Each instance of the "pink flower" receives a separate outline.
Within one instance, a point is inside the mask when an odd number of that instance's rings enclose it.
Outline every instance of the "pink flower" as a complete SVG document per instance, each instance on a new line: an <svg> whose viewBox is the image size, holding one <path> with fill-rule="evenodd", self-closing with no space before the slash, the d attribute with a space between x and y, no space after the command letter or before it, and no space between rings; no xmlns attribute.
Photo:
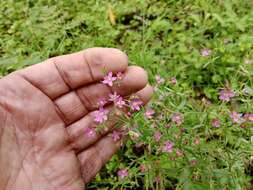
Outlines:
<svg viewBox="0 0 253 190"><path fill-rule="evenodd" d="M220 127L220 120L218 119L212 119L211 124L212 126L216 128Z"/></svg>
<svg viewBox="0 0 253 190"><path fill-rule="evenodd" d="M99 110L98 110L94 112L93 111L94 121L96 122L100 124L101 124L107 120L108 120L108 110L107 110L102 107L100 107Z"/></svg>
<svg viewBox="0 0 253 190"><path fill-rule="evenodd" d="M147 167L143 164L142 163L139 167L140 171L143 173L147 171Z"/></svg>
<svg viewBox="0 0 253 190"><path fill-rule="evenodd" d="M115 141L115 142L121 139L121 135L123 135L121 133L115 130L114 130L112 134L113 141Z"/></svg>
<svg viewBox="0 0 253 190"><path fill-rule="evenodd" d="M234 123L240 123L240 121L242 114L240 114L234 111L233 111L231 112L230 113L230 117Z"/></svg>
<svg viewBox="0 0 253 190"><path fill-rule="evenodd" d="M155 78L157 83L160 84L164 83L165 81L166 80L159 75L156 75Z"/></svg>
<svg viewBox="0 0 253 190"><path fill-rule="evenodd" d="M170 80L171 84L176 85L177 83L177 79L174 77L173 76Z"/></svg>
<svg viewBox="0 0 253 190"><path fill-rule="evenodd" d="M194 159L190 161L191 165L194 166L197 164L197 160Z"/></svg>
<svg viewBox="0 0 253 190"><path fill-rule="evenodd" d="M107 84L109 86L113 86L113 83L117 78L118 77L114 77L112 72L109 72L107 76L105 76L103 81L102 82L103 84Z"/></svg>
<svg viewBox="0 0 253 190"><path fill-rule="evenodd" d="M197 136L194 140L194 144L197 145L201 144L200 143L200 138L198 137Z"/></svg>
<svg viewBox="0 0 253 190"><path fill-rule="evenodd" d="M211 55L212 51L210 49L206 48L205 48L201 50L201 56L206 57L210 55Z"/></svg>
<svg viewBox="0 0 253 190"><path fill-rule="evenodd" d="M130 101L130 108L134 111L139 111L141 107L143 104L143 102L139 99L136 98Z"/></svg>
<svg viewBox="0 0 253 190"><path fill-rule="evenodd" d="M178 113L174 113L172 116L172 118L171 119L173 123L174 121L177 125L181 125L183 121L183 117L182 114Z"/></svg>
<svg viewBox="0 0 253 190"><path fill-rule="evenodd" d="M98 101L98 105L99 107L103 107L107 102L105 99L101 99Z"/></svg>
<svg viewBox="0 0 253 190"><path fill-rule="evenodd" d="M123 179L124 178L128 176L129 174L127 169L121 169L119 170L118 170L117 174L119 178Z"/></svg>
<svg viewBox="0 0 253 190"><path fill-rule="evenodd" d="M252 62L253 61L247 58L244 60L245 65L246 64L251 64Z"/></svg>
<svg viewBox="0 0 253 190"><path fill-rule="evenodd" d="M126 106L126 102L122 99L124 98L120 97L114 102L117 107L122 108L125 104Z"/></svg>
<svg viewBox="0 0 253 190"><path fill-rule="evenodd" d="M224 89L220 91L219 95L219 99L225 102L229 102L231 98L235 96L234 92L228 89Z"/></svg>
<svg viewBox="0 0 253 190"><path fill-rule="evenodd" d="M89 137L91 138L96 136L96 130L95 132L94 128L91 128L89 127L85 129L85 134Z"/></svg>
<svg viewBox="0 0 253 190"><path fill-rule="evenodd" d="M115 94L110 94L109 97L109 101L115 102L114 103L117 107L121 108L126 104L122 97L115 92L113 93Z"/></svg>
<svg viewBox="0 0 253 190"><path fill-rule="evenodd" d="M157 131L154 133L154 138L156 142L159 142L162 136L161 132Z"/></svg>
<svg viewBox="0 0 253 190"><path fill-rule="evenodd" d="M183 151L182 151L178 149L177 148L176 153L177 157L182 157L184 155Z"/></svg>
<svg viewBox="0 0 253 190"><path fill-rule="evenodd" d="M116 76L118 80L122 80L123 75L122 72L118 72L116 75Z"/></svg>
<svg viewBox="0 0 253 190"><path fill-rule="evenodd" d="M115 92L113 94L109 94L109 101L115 102L120 96Z"/></svg>
<svg viewBox="0 0 253 190"><path fill-rule="evenodd" d="M244 117L247 121L252 122L253 122L253 113L248 113L244 115Z"/></svg>
<svg viewBox="0 0 253 190"><path fill-rule="evenodd" d="M165 152L171 153L173 149L174 144L172 143L174 142L172 142L168 140L169 141L165 141L164 143L163 150Z"/></svg>
<svg viewBox="0 0 253 190"><path fill-rule="evenodd" d="M149 108L148 108L145 113L145 116L149 119L151 119L155 113L155 111L153 109Z"/></svg>

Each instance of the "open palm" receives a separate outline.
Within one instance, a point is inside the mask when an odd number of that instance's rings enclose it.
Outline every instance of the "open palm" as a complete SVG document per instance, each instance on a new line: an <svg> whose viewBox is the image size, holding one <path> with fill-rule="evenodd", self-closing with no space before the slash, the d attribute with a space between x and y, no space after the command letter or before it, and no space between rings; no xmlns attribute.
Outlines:
<svg viewBox="0 0 253 190"><path fill-rule="evenodd" d="M5 77L0 80L0 190L84 190L85 184L91 180L101 168L111 157L120 146L120 142L114 142L110 135L110 131L117 120L116 116L111 118L106 124L108 130L104 130L103 134L97 134L91 137L85 136L84 131L88 128L97 126L92 117L92 113L98 108L98 101L103 98L107 98L110 93L114 91L123 96L128 96L134 93L146 104L152 95L152 89L147 83L147 76L145 72L142 68L134 66L128 66L127 56L117 49L105 48L92 48L83 51L68 55L61 56L49 59L43 62L13 73ZM124 73L121 83L110 88L110 87L100 83L106 73L105 71L115 73L120 72Z"/></svg>

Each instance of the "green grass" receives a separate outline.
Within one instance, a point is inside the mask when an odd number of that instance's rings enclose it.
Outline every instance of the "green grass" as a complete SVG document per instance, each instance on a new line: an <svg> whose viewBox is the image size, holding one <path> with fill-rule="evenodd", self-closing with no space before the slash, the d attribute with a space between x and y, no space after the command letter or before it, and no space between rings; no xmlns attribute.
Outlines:
<svg viewBox="0 0 253 190"><path fill-rule="evenodd" d="M156 110L156 117L150 120L145 119L141 113L136 115L133 124L139 126L138 131L141 135L137 141L128 141L125 147L116 155L111 160L90 185L88 189L168 189L189 190L246 189L246 185L252 180L253 164L253 132L252 123L245 123L246 128L240 128L238 124L233 124L228 116L230 111L234 110L241 113L253 113L253 64L245 64L245 59L253 59L253 0L247 0L114 0L107 1L99 0L61 0L57 1L49 0L6 0L0 2L0 77L28 65L37 63L46 58L77 51L93 46L112 47L120 48L129 55L130 63L144 67L148 72L151 84L155 85L155 75L160 75L167 80L164 85L157 86L156 95L150 105ZM175 153L163 153L158 149L166 139L172 140L177 148L186 153L183 157L175 158ZM217 96L221 88L230 88L237 94L230 103L221 103ZM174 126L168 129L164 127L170 123L171 113L179 112L184 115L184 122L180 127ZM119 180L116 173L118 169L124 167L128 168L130 174L125 180ZM157 144L153 139L153 133L158 130L163 134L161 142ZM221 127L217 128L211 127L210 120L218 117L221 121ZM204 48L212 49L212 54L207 57L202 57L199 52ZM108 17L110 6L116 18L116 24L112 25ZM142 173L138 170L141 163L151 167L147 172ZM178 85L172 85L168 80L172 77L177 77ZM194 166L189 164L192 159L196 159L198 163ZM193 144L195 138L200 138L200 145ZM202 100L209 100L211 105L204 104ZM180 134L180 128L185 128L185 132ZM135 145L141 142L145 144L140 147ZM154 123L158 128L149 127ZM160 177L160 181L154 180Z"/></svg>

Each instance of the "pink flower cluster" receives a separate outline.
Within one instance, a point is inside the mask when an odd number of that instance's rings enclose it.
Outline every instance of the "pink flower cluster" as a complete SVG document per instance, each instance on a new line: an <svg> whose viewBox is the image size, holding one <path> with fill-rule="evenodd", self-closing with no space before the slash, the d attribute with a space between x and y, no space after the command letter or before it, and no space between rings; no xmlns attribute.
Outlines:
<svg viewBox="0 0 253 190"><path fill-rule="evenodd" d="M126 169L122 169L118 170L117 174L120 179L123 179L129 175L128 170Z"/></svg>
<svg viewBox="0 0 253 190"><path fill-rule="evenodd" d="M222 90L221 90L219 94L219 98L220 100L225 102L229 102L231 98L235 96L235 93L229 89L224 89Z"/></svg>
<svg viewBox="0 0 253 190"><path fill-rule="evenodd" d="M171 118L172 122L176 123L176 125L181 125L183 122L183 115L179 113L174 113Z"/></svg>
<svg viewBox="0 0 253 190"><path fill-rule="evenodd" d="M109 111L105 108L105 105L108 104L113 103L115 107L119 108L120 109L124 107L128 107L130 111L126 114L130 116L134 111L139 111L143 105L143 103L139 98L135 97L131 99L129 100L131 101L124 100L124 98L116 92L114 92L110 94L109 95L108 99L103 98L98 101L98 110L94 111L92 114L94 121L98 124L102 124L108 120ZM102 83L109 86L110 87L112 87L117 80L122 80L124 75L120 72L115 75L111 72L110 72L103 78ZM95 135L96 131L92 128L87 128L85 132L87 136L91 137ZM155 111L150 108L147 110L145 114L148 119L151 119ZM112 137L115 142L116 141L120 139L121 135L119 132L115 131L112 134Z"/></svg>
<svg viewBox="0 0 253 190"><path fill-rule="evenodd" d="M201 50L201 56L206 57L211 55L212 52L213 51L207 48L205 48Z"/></svg>
<svg viewBox="0 0 253 190"><path fill-rule="evenodd" d="M163 150L165 152L171 153L173 150L174 143L173 142L168 140L169 141L165 141L164 143Z"/></svg>

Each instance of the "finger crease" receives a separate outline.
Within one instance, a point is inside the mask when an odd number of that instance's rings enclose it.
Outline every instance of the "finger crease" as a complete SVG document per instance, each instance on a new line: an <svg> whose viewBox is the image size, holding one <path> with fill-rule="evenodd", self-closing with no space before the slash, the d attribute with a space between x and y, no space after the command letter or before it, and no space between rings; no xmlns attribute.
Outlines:
<svg viewBox="0 0 253 190"><path fill-rule="evenodd" d="M95 81L95 78L92 71L91 66L88 60L85 55L85 53L83 53L84 64L85 62L88 68L89 72L89 73L91 77L92 81Z"/></svg>
<svg viewBox="0 0 253 190"><path fill-rule="evenodd" d="M58 68L57 64L54 59L51 59L53 64L54 65L62 80L68 87L70 89L72 89L70 81L69 81L67 76L64 71L65 70L62 70L59 66Z"/></svg>

